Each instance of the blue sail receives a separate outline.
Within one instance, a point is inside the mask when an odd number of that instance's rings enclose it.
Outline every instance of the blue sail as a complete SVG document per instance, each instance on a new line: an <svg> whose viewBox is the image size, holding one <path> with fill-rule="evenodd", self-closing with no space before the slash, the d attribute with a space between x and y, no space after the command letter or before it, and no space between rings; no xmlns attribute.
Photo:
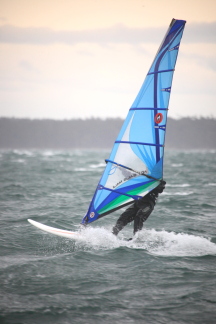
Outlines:
<svg viewBox="0 0 216 324"><path fill-rule="evenodd" d="M171 23L140 90L130 109L112 149L110 156L106 161L107 165L99 182L87 213L82 220L82 224L88 224L120 208L129 204L145 195L157 186L163 177L163 169L164 147L168 108L174 70L181 40L186 21L173 19Z"/></svg>

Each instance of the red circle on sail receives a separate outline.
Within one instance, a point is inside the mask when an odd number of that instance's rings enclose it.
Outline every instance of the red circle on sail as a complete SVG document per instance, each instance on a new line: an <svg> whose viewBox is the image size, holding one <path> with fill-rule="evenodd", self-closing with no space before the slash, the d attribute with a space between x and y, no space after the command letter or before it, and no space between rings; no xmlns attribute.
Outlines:
<svg viewBox="0 0 216 324"><path fill-rule="evenodd" d="M163 118L163 117L162 113L157 113L154 119L155 123L157 123L158 124L162 122Z"/></svg>

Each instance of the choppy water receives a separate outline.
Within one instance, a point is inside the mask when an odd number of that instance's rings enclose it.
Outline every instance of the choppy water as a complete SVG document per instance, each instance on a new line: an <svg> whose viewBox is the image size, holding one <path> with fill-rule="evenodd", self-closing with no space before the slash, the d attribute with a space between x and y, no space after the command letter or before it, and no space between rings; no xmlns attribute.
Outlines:
<svg viewBox="0 0 216 324"><path fill-rule="evenodd" d="M109 152L83 151L58 152L48 151L0 151L0 215L0 323L32 324L55 323L61 324L74 323L184 323L216 323L216 317L216 197L216 152L166 152L164 177L167 182L166 190L160 197L154 212L146 222L144 230L139 233L133 241L124 241L132 235L133 226L128 225L116 239L110 232L120 212L106 217L88 227L83 234L83 240L77 242L47 234L33 227L27 221L28 217L48 225L66 229L77 230L101 175L104 165L104 159L108 157Z"/></svg>

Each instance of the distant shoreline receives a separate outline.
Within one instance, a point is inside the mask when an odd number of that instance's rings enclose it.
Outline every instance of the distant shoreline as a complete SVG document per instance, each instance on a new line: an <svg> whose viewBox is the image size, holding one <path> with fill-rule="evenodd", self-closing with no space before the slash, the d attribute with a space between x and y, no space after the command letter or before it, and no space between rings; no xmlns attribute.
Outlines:
<svg viewBox="0 0 216 324"><path fill-rule="evenodd" d="M0 118L0 149L52 149L56 150L67 149L111 149L121 127L123 123L123 119L117 118L99 119L101 118L63 120L41 119L2 118ZM216 119L206 118L201 118L197 119L191 118L185 118L177 119L168 118L165 145L167 149L191 149L195 150L202 149L216 149Z"/></svg>

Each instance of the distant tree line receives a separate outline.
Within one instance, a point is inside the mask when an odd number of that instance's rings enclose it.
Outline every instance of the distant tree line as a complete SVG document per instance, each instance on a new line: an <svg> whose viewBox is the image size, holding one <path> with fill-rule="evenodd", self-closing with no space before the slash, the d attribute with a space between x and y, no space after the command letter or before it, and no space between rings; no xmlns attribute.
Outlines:
<svg viewBox="0 0 216 324"><path fill-rule="evenodd" d="M0 118L0 149L61 149L90 148L94 149L111 148L120 129L124 121L119 118L108 118L104 120L99 118L93 118L84 120L80 119L64 120L38 120L10 118ZM172 149L216 149L216 119L208 118L187 118L177 119L168 118L166 138L166 147Z"/></svg>

